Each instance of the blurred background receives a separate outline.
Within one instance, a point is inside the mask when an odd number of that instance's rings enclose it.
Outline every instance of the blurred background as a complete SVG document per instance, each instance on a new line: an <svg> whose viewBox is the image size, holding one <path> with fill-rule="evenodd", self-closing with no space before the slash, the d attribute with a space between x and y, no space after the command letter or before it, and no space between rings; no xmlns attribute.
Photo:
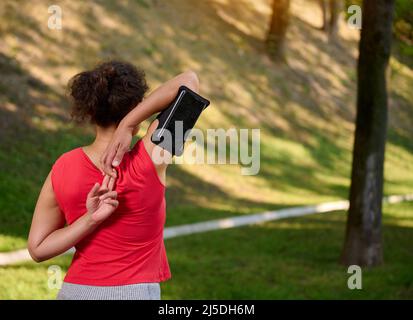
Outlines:
<svg viewBox="0 0 413 320"><path fill-rule="evenodd" d="M258 176L242 176L238 165L173 165L168 169L167 194L167 226L172 226L349 198L357 98L357 65L360 30L348 27L348 6L362 1L336 1L340 4L332 11L317 0L276 1L288 7L283 9L269 0L215 0L45 1L18 1L2 0L0 7L0 251L4 253L24 248L36 200L42 184L55 160L64 152L93 141L93 129L70 122L66 85L71 76L103 60L117 58L129 61L144 69L151 89L179 73L190 68L199 74L201 94L212 101L196 126L200 128L261 128L261 166ZM338 262L345 237L346 215L344 211L293 218L233 229L214 231L165 240L173 278L162 285L162 298L167 299L358 299L413 299L413 202L383 206L383 264L363 270L363 290L349 290L347 267ZM384 175L384 195L413 193L413 11L412 0L396 0L392 25L393 43L387 72L388 86L388 125ZM48 288L48 267L55 264L67 271L72 256L67 255L38 264L28 261L0 267L0 299L53 299L58 292ZM274 47L267 41L273 16L285 18L282 45ZM62 29L48 28L50 5L58 5L62 11Z"/></svg>

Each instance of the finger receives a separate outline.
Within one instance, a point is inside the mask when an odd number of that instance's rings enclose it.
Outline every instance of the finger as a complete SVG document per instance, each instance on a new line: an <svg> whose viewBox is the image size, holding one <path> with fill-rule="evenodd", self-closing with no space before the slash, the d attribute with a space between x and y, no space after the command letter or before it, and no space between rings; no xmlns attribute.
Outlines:
<svg viewBox="0 0 413 320"><path fill-rule="evenodd" d="M99 183L95 183L94 185L88 194L88 198L90 198L98 195L97 194L97 193L100 187Z"/></svg>
<svg viewBox="0 0 413 320"><path fill-rule="evenodd" d="M111 191L109 192L108 192L100 196L99 199L100 200L102 201L109 198L116 199L117 195L117 192L115 191Z"/></svg>
<svg viewBox="0 0 413 320"><path fill-rule="evenodd" d="M111 198L104 200L104 203L109 204L115 207L115 208L118 207L119 203L119 201L118 200L110 199Z"/></svg>
<svg viewBox="0 0 413 320"><path fill-rule="evenodd" d="M108 149L106 149L104 153L102 155L99 160L100 165L100 169L102 173L103 176L105 173L104 169L105 163L105 162L107 155Z"/></svg>
<svg viewBox="0 0 413 320"><path fill-rule="evenodd" d="M116 179L112 177L111 177L110 177L108 185L108 188L111 192L114 188L115 181Z"/></svg>
<svg viewBox="0 0 413 320"><path fill-rule="evenodd" d="M117 176L117 172L115 168L112 168L111 174L112 172L111 176L116 180Z"/></svg>
<svg viewBox="0 0 413 320"><path fill-rule="evenodd" d="M107 167L108 173L108 174L114 178L117 178L117 173L115 169L113 168L112 161L116 154L118 147L114 148L110 155L106 158L105 162Z"/></svg>
<svg viewBox="0 0 413 320"><path fill-rule="evenodd" d="M108 184L108 181L110 177L106 175L105 176L99 189L97 193L100 196L105 193L109 191L107 184Z"/></svg>
<svg viewBox="0 0 413 320"><path fill-rule="evenodd" d="M125 153L127 150L127 149L123 147L119 147L117 150L115 155L111 164L114 167L118 167L121 162Z"/></svg>
<svg viewBox="0 0 413 320"><path fill-rule="evenodd" d="M108 183L110 179L110 176L109 175L105 175L103 180L102 182L101 189L108 189Z"/></svg>
<svg viewBox="0 0 413 320"><path fill-rule="evenodd" d="M112 167L112 161L116 154L116 153L118 146L110 148L106 155L106 156L104 159L103 166L102 168L106 174L111 175L113 176Z"/></svg>

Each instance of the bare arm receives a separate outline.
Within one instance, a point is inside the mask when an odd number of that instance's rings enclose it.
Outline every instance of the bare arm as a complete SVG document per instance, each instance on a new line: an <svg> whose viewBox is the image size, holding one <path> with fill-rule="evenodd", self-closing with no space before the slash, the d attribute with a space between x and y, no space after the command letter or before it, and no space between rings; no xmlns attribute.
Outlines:
<svg viewBox="0 0 413 320"><path fill-rule="evenodd" d="M140 123L152 115L165 109L172 101L176 96L180 86L184 85L196 92L198 92L199 82L197 75L192 71L188 71L183 73L182 73L164 83L155 90L144 100L140 103L121 121L121 125L132 130Z"/></svg>
<svg viewBox="0 0 413 320"><path fill-rule="evenodd" d="M163 84L155 90L145 99L134 108L120 123L113 137L111 142L102 156L101 161L101 166L107 175L115 176L115 174L112 170L112 166L118 166L122 159L125 152L129 150L130 145L132 138L132 132L136 126L154 114L163 110L171 103L176 96L180 86L184 85L197 93L199 89L199 81L195 72L191 71L187 71L176 76ZM147 143L153 144L146 139L145 144L148 147ZM153 131L153 126L151 125L149 129Z"/></svg>
<svg viewBox="0 0 413 320"><path fill-rule="evenodd" d="M40 193L36 206L29 235L28 244L28 249L31 256L36 262L40 262L56 256L66 251L76 244L95 229L101 222L115 210L118 205L114 191L109 191L114 185L108 177L101 186L95 184L88 196L87 205L89 211L69 226L65 227L65 220L56 201L54 192L52 187L51 178L49 173ZM102 203L97 203L100 199Z"/></svg>

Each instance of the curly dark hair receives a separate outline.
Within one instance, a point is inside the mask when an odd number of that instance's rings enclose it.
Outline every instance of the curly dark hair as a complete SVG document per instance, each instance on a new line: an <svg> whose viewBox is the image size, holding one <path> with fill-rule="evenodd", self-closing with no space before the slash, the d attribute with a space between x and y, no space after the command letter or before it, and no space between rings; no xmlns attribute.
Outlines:
<svg viewBox="0 0 413 320"><path fill-rule="evenodd" d="M101 63L91 70L82 72L74 76L68 83L69 94L73 101L72 110L71 114L73 119L80 121L89 120L93 123L103 127L119 124L126 114L134 108L138 103L142 101L148 88L145 78L145 74L143 70L137 68L131 64L126 62L112 60L110 61Z"/></svg>

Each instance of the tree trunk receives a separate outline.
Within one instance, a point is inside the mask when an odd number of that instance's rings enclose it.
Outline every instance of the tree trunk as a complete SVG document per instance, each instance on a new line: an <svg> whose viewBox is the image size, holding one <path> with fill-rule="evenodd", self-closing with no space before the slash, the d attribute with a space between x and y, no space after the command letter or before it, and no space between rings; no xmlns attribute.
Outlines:
<svg viewBox="0 0 413 320"><path fill-rule="evenodd" d="M269 55L274 60L285 60L285 44L286 34L289 22L289 12L290 0L273 0L272 12L272 16L269 27L269 30L266 41Z"/></svg>
<svg viewBox="0 0 413 320"><path fill-rule="evenodd" d="M373 266L380 264L383 260L381 231L384 157L387 126L387 107L386 71L390 55L392 30L392 22L394 7L394 0L363 0L363 22L359 47L357 107L356 128L354 145L350 197L350 206L348 216L345 241L341 257L341 262L346 265Z"/></svg>
<svg viewBox="0 0 413 320"><path fill-rule="evenodd" d="M327 12L328 14L327 8L327 4L326 0L319 0L319 4L322 11L322 25L321 30L326 31L327 31L328 27L328 17Z"/></svg>
<svg viewBox="0 0 413 320"><path fill-rule="evenodd" d="M329 0L329 5L330 17L328 30L330 39L334 40L335 39L337 38L338 30L338 25L341 8L341 4L340 1L342 0Z"/></svg>
<svg viewBox="0 0 413 320"><path fill-rule="evenodd" d="M322 25L321 29L328 33L330 40L334 40L337 38L338 30L338 24L341 10L342 6L341 0L319 0L319 4L321 8L322 12Z"/></svg>

